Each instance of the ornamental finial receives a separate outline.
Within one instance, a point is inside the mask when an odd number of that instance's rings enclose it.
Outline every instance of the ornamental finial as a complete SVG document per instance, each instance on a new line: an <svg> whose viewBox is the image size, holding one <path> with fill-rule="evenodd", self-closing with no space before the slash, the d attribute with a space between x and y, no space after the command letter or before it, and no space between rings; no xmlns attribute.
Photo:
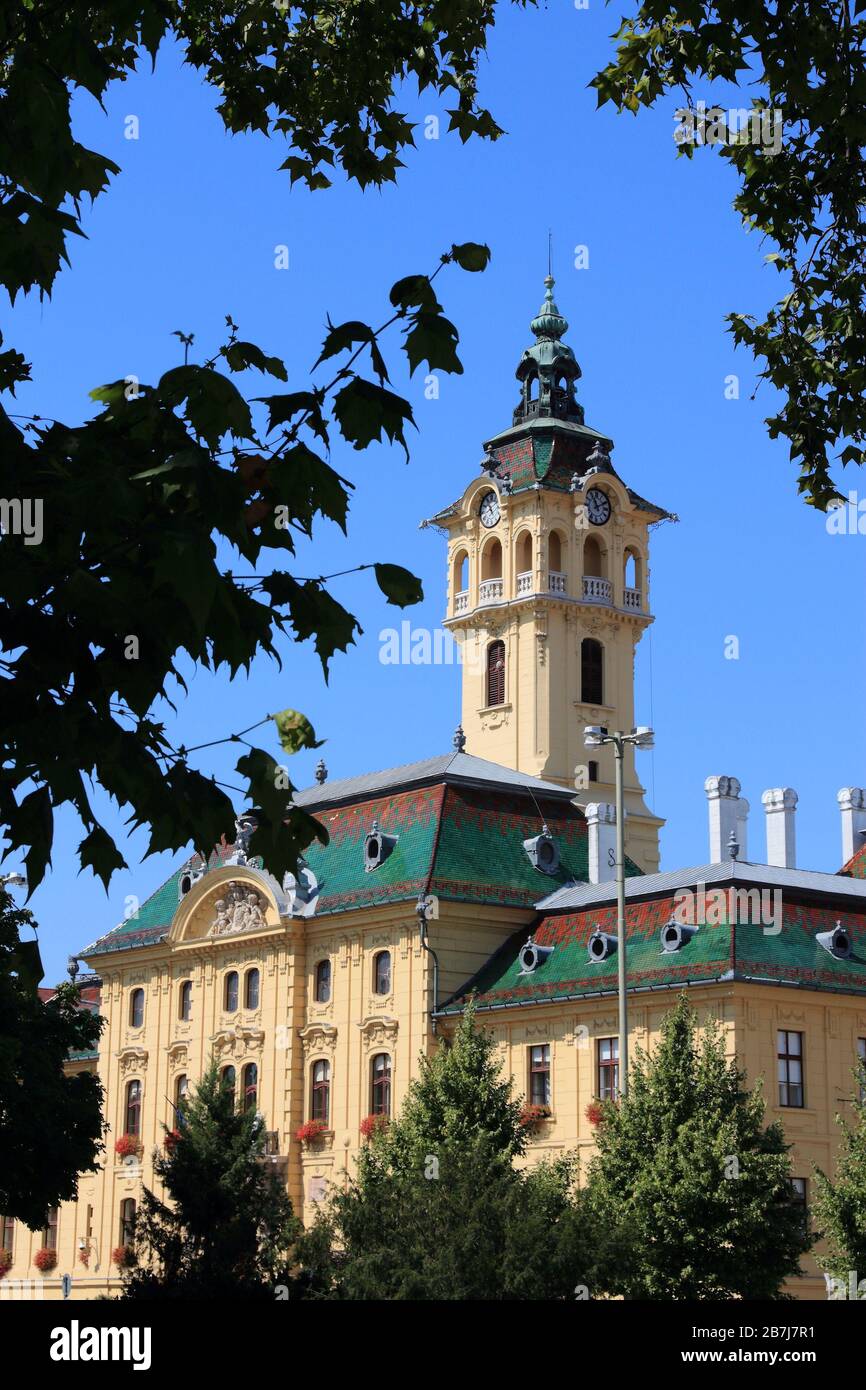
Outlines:
<svg viewBox="0 0 866 1390"><path fill-rule="evenodd" d="M456 728L453 738L453 745L456 751L460 753L464 751L466 743L466 737L461 724Z"/></svg>
<svg viewBox="0 0 866 1390"><path fill-rule="evenodd" d="M315 770L315 779L319 785L323 784L326 780L328 775L328 771L323 759L320 759L317 764Z"/></svg>

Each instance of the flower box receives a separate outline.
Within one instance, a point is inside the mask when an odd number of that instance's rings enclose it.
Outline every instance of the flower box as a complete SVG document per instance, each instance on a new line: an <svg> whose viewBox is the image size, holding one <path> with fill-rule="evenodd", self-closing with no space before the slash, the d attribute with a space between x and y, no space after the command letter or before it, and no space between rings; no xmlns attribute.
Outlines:
<svg viewBox="0 0 866 1390"><path fill-rule="evenodd" d="M120 1269L125 1269L133 1267L137 1262L134 1249L131 1245L125 1244L115 1248L112 1253L112 1262Z"/></svg>
<svg viewBox="0 0 866 1390"><path fill-rule="evenodd" d="M86 1269L89 1265L90 1253L89 1249L86 1247L78 1251L78 1260Z"/></svg>
<svg viewBox="0 0 866 1390"><path fill-rule="evenodd" d="M302 1125L295 1131L295 1139L304 1144L309 1144L314 1142L319 1139L328 1132L328 1127L324 1122L317 1120L310 1120Z"/></svg>
<svg viewBox="0 0 866 1390"><path fill-rule="evenodd" d="M55 1249L49 1248L43 1248L38 1251L34 1257L34 1263L39 1270L43 1273L49 1272L55 1268L57 1263L57 1253Z"/></svg>
<svg viewBox="0 0 866 1390"><path fill-rule="evenodd" d="M126 1134L118 1138L115 1144L115 1152L122 1159L132 1156L137 1156L140 1152L142 1147L140 1141L137 1136Z"/></svg>
<svg viewBox="0 0 866 1390"><path fill-rule="evenodd" d="M370 1139L376 1133L383 1132L387 1129L389 1122L388 1117L383 1114L370 1114L361 1121L360 1128L360 1133L364 1139Z"/></svg>
<svg viewBox="0 0 866 1390"><path fill-rule="evenodd" d="M544 1121L550 1118L550 1106L535 1104L523 1105L520 1116L520 1122L523 1128L533 1133Z"/></svg>
<svg viewBox="0 0 866 1390"><path fill-rule="evenodd" d="M0 1249L0 1278L6 1275L12 1263L12 1253L5 1249Z"/></svg>
<svg viewBox="0 0 866 1390"><path fill-rule="evenodd" d="M180 1130L174 1129L166 1132L164 1139L164 1147L169 1156L173 1153L177 1145L181 1138Z"/></svg>

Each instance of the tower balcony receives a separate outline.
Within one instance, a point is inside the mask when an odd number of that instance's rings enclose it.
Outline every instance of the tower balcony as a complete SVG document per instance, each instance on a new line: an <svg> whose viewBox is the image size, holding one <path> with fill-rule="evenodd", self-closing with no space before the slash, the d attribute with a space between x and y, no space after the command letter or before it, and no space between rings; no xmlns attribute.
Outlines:
<svg viewBox="0 0 866 1390"><path fill-rule="evenodd" d="M547 592L554 594L566 594L566 573L555 571L549 571L548 576ZM534 593L534 575L532 570L517 574L516 591L518 595Z"/></svg>
<svg viewBox="0 0 866 1390"><path fill-rule="evenodd" d="M455 594L454 610L456 616L469 610L469 590L464 590Z"/></svg>
<svg viewBox="0 0 866 1390"><path fill-rule="evenodd" d="M479 604L482 605L493 603L501 599L503 595L503 579L500 577L481 581L479 585Z"/></svg>
<svg viewBox="0 0 866 1390"><path fill-rule="evenodd" d="M642 611L642 597L640 589L626 587L624 590L624 608L636 611Z"/></svg>
<svg viewBox="0 0 866 1390"><path fill-rule="evenodd" d="M605 603L612 603L613 588L610 580L598 576L584 575L582 579L582 590L584 602Z"/></svg>

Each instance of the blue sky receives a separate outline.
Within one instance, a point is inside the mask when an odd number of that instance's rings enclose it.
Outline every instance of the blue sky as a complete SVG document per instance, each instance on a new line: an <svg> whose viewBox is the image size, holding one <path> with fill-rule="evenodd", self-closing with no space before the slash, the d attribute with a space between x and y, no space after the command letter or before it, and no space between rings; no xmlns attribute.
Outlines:
<svg viewBox="0 0 866 1390"><path fill-rule="evenodd" d="M864 782L863 535L829 536L823 517L802 505L785 446L768 440L763 422L775 401L766 385L751 402L756 370L747 352L735 351L723 319L728 311L764 313L782 284L729 205L737 188L731 171L707 148L690 161L674 157L674 100L636 118L597 107L587 82L608 57L617 14L592 0L587 11L553 0L545 10L502 9L481 74L481 95L508 133L495 145L449 138L419 139L397 186L365 193L345 184L311 195L277 172L286 150L262 137L229 137L215 112L216 96L166 48L156 67L113 89L103 114L88 97L77 102L78 138L116 159L123 172L84 219L89 240L76 242L50 302L22 301L7 318L7 338L32 359L34 384L19 391L20 407L75 422L90 413L89 389L132 372L147 382L181 359L173 330L193 331L203 352L218 344L226 312L249 339L286 359L292 383L302 385L320 346L324 319L384 319L389 286L401 275L430 269L452 241L487 241L494 256L483 276L450 269L440 277L440 297L460 332L464 376L441 378L439 400L425 400L422 376L395 379L412 401L418 425L407 466L400 450L334 448L334 465L357 483L347 540L325 525L298 573L320 573L378 559L404 564L424 580L425 601L404 615L387 605L367 574L338 580L333 591L358 615L366 635L334 663L327 687L312 649L287 646L282 670L264 661L235 682L199 671L170 728L177 742L199 743L245 727L275 708L299 707L314 721L332 778L446 751L460 712L457 668L382 665L378 633L409 615L414 626L437 627L444 611L444 540L417 523L457 496L478 469L482 440L509 424L517 393L513 374L543 292L548 228L552 228L557 295L583 375L578 394L590 422L615 438L615 466L628 483L681 518L655 532L651 559L655 626L637 654L637 718L656 725L657 748L640 762L652 806L668 820L662 839L662 867L704 862L708 848L703 781L710 772L735 774L752 804L750 858L764 855L761 790L789 784L799 791L798 863L831 871L839 865L838 787ZM145 836L126 838L121 817L102 803L104 821L122 838L130 871L115 875L109 892L77 867L78 825L59 814L52 871L33 897L48 980L61 975L68 954L121 920L128 894L145 898L171 870L168 855L142 860ZM231 782L234 756L216 748L198 764ZM409 92L404 105L420 123L443 106ZM296 757L290 770L297 784L309 783L318 754ZM289 270L274 269L274 247L289 246ZM725 399L725 378L740 375L740 399ZM124 139L126 116L139 117L139 140ZM724 659L727 636L739 637L739 660ZM573 268L578 245L589 248L589 269ZM864 487L853 471L842 489Z"/></svg>

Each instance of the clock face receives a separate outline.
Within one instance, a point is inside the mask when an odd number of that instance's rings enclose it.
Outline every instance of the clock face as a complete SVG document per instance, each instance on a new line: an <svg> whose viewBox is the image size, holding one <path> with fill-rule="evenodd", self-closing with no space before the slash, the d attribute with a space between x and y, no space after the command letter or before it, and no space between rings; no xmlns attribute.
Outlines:
<svg viewBox="0 0 866 1390"><path fill-rule="evenodd" d="M479 515L482 523L487 529L496 525L500 518L500 508L497 494L493 491L489 491L482 497L479 509Z"/></svg>
<svg viewBox="0 0 866 1390"><path fill-rule="evenodd" d="M611 507L610 500L604 492L597 488L591 488L586 495L586 510L590 522L595 525L603 525L609 520L611 513Z"/></svg>

